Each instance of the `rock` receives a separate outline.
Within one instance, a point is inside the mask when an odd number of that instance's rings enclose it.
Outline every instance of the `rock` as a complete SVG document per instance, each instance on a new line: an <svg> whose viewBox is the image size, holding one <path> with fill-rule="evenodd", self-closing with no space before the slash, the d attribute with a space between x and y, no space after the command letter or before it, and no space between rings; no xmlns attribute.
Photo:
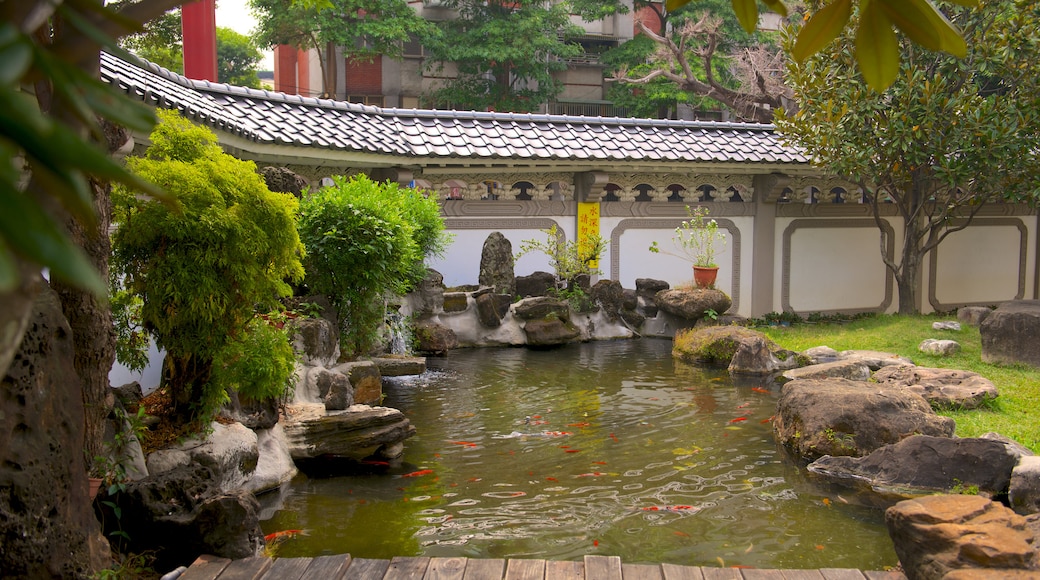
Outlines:
<svg viewBox="0 0 1040 580"><path fill-rule="evenodd" d="M729 372L736 374L755 375L768 375L777 371L780 366L780 362L770 350L767 340L763 337L747 337L740 340L738 347L731 360L728 368Z"/></svg>
<svg viewBox="0 0 1040 580"><path fill-rule="evenodd" d="M960 322L973 326L979 326L992 311L990 308L981 306L966 306L957 310L957 317Z"/></svg>
<svg viewBox="0 0 1040 580"><path fill-rule="evenodd" d="M670 288L670 284L666 281L646 278L638 278L635 282L635 289L637 296L648 299L652 301L659 292Z"/></svg>
<svg viewBox="0 0 1040 580"><path fill-rule="evenodd" d="M480 263L478 281L480 286L494 288L495 293L507 295L511 299L516 293L516 284L514 274L514 261L511 242L501 233L496 231L491 233L484 242Z"/></svg>
<svg viewBox="0 0 1040 580"><path fill-rule="evenodd" d="M870 377L870 369L866 364L856 359L852 359L818 364L787 370L782 375L785 380L841 378L853 381L867 381Z"/></svg>
<svg viewBox="0 0 1040 580"><path fill-rule="evenodd" d="M399 410L383 407L372 407L365 405L355 405L344 411L326 412L320 405L290 405L289 418L282 423L293 460L318 458L324 455L353 458L359 461L377 452L383 447L390 448L415 434L415 428Z"/></svg>
<svg viewBox="0 0 1040 580"><path fill-rule="evenodd" d="M639 306L638 295L634 289L622 289L622 310L635 311Z"/></svg>
<svg viewBox="0 0 1040 580"><path fill-rule="evenodd" d="M731 362L740 345L742 340L756 337L764 339L769 349L775 352L780 348L760 332L745 327L733 326L713 326L699 329L692 329L679 332L673 342L672 356L685 362L723 365L728 366Z"/></svg>
<svg viewBox="0 0 1040 580"><path fill-rule="evenodd" d="M634 330L638 329L646 322L646 317L634 310L623 310L621 313L621 318L628 327Z"/></svg>
<svg viewBox="0 0 1040 580"><path fill-rule="evenodd" d="M802 352L801 354L809 359L812 364L815 365L828 362L833 362L837 360L841 357L840 353L834 349L826 346L820 346L816 347L813 347Z"/></svg>
<svg viewBox="0 0 1040 580"><path fill-rule="evenodd" d="M340 364L333 369L347 376L353 389L353 404L367 405L382 402L382 380L377 366L372 361L356 361Z"/></svg>
<svg viewBox="0 0 1040 580"><path fill-rule="evenodd" d="M600 307L609 321L616 322L624 308L625 300L625 294L620 282L613 280L600 280L591 288L590 295L592 302Z"/></svg>
<svg viewBox="0 0 1040 580"><path fill-rule="evenodd" d="M568 302L545 296L541 297L534 297L522 299L513 306L513 313L515 317L521 320L533 320L553 318L566 320L569 319L570 311Z"/></svg>
<svg viewBox="0 0 1040 580"><path fill-rule="evenodd" d="M81 392L82 383L74 368L72 330L63 315L57 295L44 283L34 305L25 333L5 376L0 376L0 455L0 546L0 576L15 578L70 578L89 577L93 571L108 567L111 562L102 560L109 551L90 506L87 477L88 467L83 459L84 410Z"/></svg>
<svg viewBox="0 0 1040 580"><path fill-rule="evenodd" d="M958 342L951 340L926 339L919 344L918 349L920 352L937 356L950 356L961 351L961 346Z"/></svg>
<svg viewBox="0 0 1040 580"><path fill-rule="evenodd" d="M398 356L372 358L372 362L377 366L379 373L382 377L405 376L419 375L427 370L426 357Z"/></svg>
<svg viewBox="0 0 1040 580"><path fill-rule="evenodd" d="M107 533L125 532L123 549L127 553L149 553L155 556L154 569L172 569L179 565L190 565L199 554L210 554L227 558L238 559L256 555L263 544L263 535L259 523L259 506L251 494L245 491L222 493L214 483L213 475L207 465L189 464L173 470L151 475L142 481L126 483L125 488L114 496L101 495L94 505ZM105 502L111 502L120 507L120 518L116 516Z"/></svg>
<svg viewBox="0 0 1040 580"><path fill-rule="evenodd" d="M998 398L998 392L994 384L977 373L967 371L921 367L910 365L892 365L875 371L873 378L879 384L905 388L924 397L934 407L949 409L975 409L989 399Z"/></svg>
<svg viewBox="0 0 1040 580"><path fill-rule="evenodd" d="M1004 444L1009 453L1019 457L1033 456L1035 454L1032 451L1020 443L1010 438L998 433L992 432L988 432L980 436L980 438L997 440Z"/></svg>
<svg viewBox="0 0 1040 580"><path fill-rule="evenodd" d="M302 193L309 185L306 179L285 167L266 166L258 170L269 190L273 192L289 193L298 199L302 197Z"/></svg>
<svg viewBox="0 0 1040 580"><path fill-rule="evenodd" d="M935 330L960 331L961 327L960 323L955 321L937 321L932 324L932 329Z"/></svg>
<svg viewBox="0 0 1040 580"><path fill-rule="evenodd" d="M893 444L884 446L862 457L846 457L824 456L808 466L809 471L830 481L858 488L865 486L882 495L906 496L921 493L961 491L977 487L978 492L990 497L1006 493L1017 461L998 440L975 438L958 438L915 435Z"/></svg>
<svg viewBox="0 0 1040 580"><path fill-rule="evenodd" d="M444 355L450 350L458 347L458 340L453 330L441 324L431 321L424 321L416 324L413 330L417 351L423 353L431 353L437 355Z"/></svg>
<svg viewBox="0 0 1040 580"><path fill-rule="evenodd" d="M885 366L894 365L902 365L913 364L913 361L897 354L866 350L847 350L840 353L840 357L844 360L856 360L862 362L868 366L870 370L875 371Z"/></svg>
<svg viewBox="0 0 1040 580"><path fill-rule="evenodd" d="M1011 475L1008 498L1010 506L1015 512L1025 515L1040 512L1040 456L1021 456Z"/></svg>
<svg viewBox="0 0 1040 580"><path fill-rule="evenodd" d="M188 464L203 465L210 471L213 485L222 492L229 492L243 487L252 478L258 463L259 453L256 433L239 423L233 423L229 425L213 422L207 435L190 439L169 448L149 454L148 467L150 475L157 475L181 468L185 465L184 458L188 459Z"/></svg>
<svg viewBox="0 0 1040 580"><path fill-rule="evenodd" d="M242 396L236 391L232 390L228 393L229 401L220 412L220 417L226 418L232 421L240 423L250 429L268 429L277 423L279 416L279 409L280 401L276 399L270 399L263 401L257 401Z"/></svg>
<svg viewBox="0 0 1040 580"><path fill-rule="evenodd" d="M339 371L320 368L309 376L314 380L318 395L318 400L323 403L327 410L340 410L345 409L354 404L354 389L347 375Z"/></svg>
<svg viewBox="0 0 1040 580"><path fill-rule="evenodd" d="M1002 505L979 496L961 495L931 495L899 502L886 510L885 520L902 568L909 580L938 580L958 569L1007 570L1036 570L1038 560L1032 534L1023 518Z"/></svg>
<svg viewBox="0 0 1040 580"><path fill-rule="evenodd" d="M695 321L704 317L706 312L713 310L717 314L722 314L728 310L732 304L730 297L720 290L696 288L687 290L681 289L669 289L660 291L655 295L654 300L658 308L674 316L688 320Z"/></svg>
<svg viewBox="0 0 1040 580"><path fill-rule="evenodd" d="M293 333L293 349L300 357L300 363L307 365L329 367L335 364L340 355L339 340L339 332L330 320L323 318L309 318L303 317L292 320L289 324Z"/></svg>
<svg viewBox="0 0 1040 580"><path fill-rule="evenodd" d="M1023 363L1040 368L1040 300L1017 300L1003 303L979 325L982 348L982 361L992 363Z"/></svg>
<svg viewBox="0 0 1040 580"><path fill-rule="evenodd" d="M124 407L136 405L143 399L143 393L142 388L139 382L135 381L113 388L112 390L117 399Z"/></svg>
<svg viewBox="0 0 1040 580"><path fill-rule="evenodd" d="M581 333L570 321L549 317L544 319L534 320L528 320L523 327L529 346L551 346L569 343L580 339Z"/></svg>
<svg viewBox="0 0 1040 580"><path fill-rule="evenodd" d="M1037 577L1037 572L1030 570L992 569L957 569L943 576L943 580L1035 580Z"/></svg>
<svg viewBox="0 0 1040 580"><path fill-rule="evenodd" d="M448 313L455 312L463 312L468 309L469 303L468 299L469 294L465 292L445 292L443 295L443 311Z"/></svg>
<svg viewBox="0 0 1040 580"><path fill-rule="evenodd" d="M512 303L512 294L491 293L489 287L488 292L482 292L474 293L477 316L480 324L488 328L496 328L500 326L502 318L507 314Z"/></svg>
<svg viewBox="0 0 1040 580"><path fill-rule="evenodd" d="M277 424L271 428L256 431L258 456L257 466L252 476L242 488L246 491L257 494L280 487L284 483L292 479L298 472L290 453L288 442L281 424Z"/></svg>
<svg viewBox="0 0 1040 580"><path fill-rule="evenodd" d="M433 314L443 310L445 299L445 287L443 281L443 275L436 270L428 269L426 275L420 284L409 295L409 302L413 313L421 315Z"/></svg>
<svg viewBox="0 0 1040 580"><path fill-rule="evenodd" d="M953 419L938 416L923 397L901 389L881 387L872 383L836 378L819 380L807 379L791 381L783 386L773 424L776 440L794 455L812 461L825 455L842 456L863 456L885 445L895 443L914 434L922 434L943 437L952 436L955 425Z"/></svg>
<svg viewBox="0 0 1040 580"><path fill-rule="evenodd" d="M527 276L519 276L515 278L515 291L518 296L522 298L547 296L549 290L555 288L555 277L550 273L542 271L537 271Z"/></svg>

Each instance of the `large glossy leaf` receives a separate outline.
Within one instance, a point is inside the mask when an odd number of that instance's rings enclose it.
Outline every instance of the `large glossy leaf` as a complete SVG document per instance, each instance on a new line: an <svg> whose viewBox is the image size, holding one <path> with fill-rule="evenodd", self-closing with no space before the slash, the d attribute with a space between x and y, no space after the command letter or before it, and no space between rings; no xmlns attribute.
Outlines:
<svg viewBox="0 0 1040 580"><path fill-rule="evenodd" d="M944 51L962 58L966 55L967 47L961 34L945 16L926 0L873 0L872 4L876 4L891 22L895 25L914 42L931 50Z"/></svg>
<svg viewBox="0 0 1040 580"><path fill-rule="evenodd" d="M898 74L900 53L899 44L891 23L876 2L868 1L864 3L856 38L856 55L861 72L869 87L878 91L882 91L891 85Z"/></svg>
<svg viewBox="0 0 1040 580"><path fill-rule="evenodd" d="M733 8L738 20L742 26L749 34L754 32L758 25L758 9L757 0L731 0Z"/></svg>
<svg viewBox="0 0 1040 580"><path fill-rule="evenodd" d="M817 52L836 38L846 26L850 18L852 10L852 0L835 0L814 14L799 33L792 55L795 60L800 62Z"/></svg>

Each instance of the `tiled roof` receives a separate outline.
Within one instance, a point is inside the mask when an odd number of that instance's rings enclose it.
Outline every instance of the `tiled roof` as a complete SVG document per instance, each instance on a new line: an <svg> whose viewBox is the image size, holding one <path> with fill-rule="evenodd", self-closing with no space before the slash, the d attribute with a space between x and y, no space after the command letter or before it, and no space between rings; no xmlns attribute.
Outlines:
<svg viewBox="0 0 1040 580"><path fill-rule="evenodd" d="M154 106L176 109L198 122L258 144L282 145L414 158L465 158L485 160L561 161L690 162L789 164L807 164L808 160L799 150L782 144L772 125L460 111L383 108L191 80L150 63L132 63L103 52L101 62L101 78L132 97Z"/></svg>

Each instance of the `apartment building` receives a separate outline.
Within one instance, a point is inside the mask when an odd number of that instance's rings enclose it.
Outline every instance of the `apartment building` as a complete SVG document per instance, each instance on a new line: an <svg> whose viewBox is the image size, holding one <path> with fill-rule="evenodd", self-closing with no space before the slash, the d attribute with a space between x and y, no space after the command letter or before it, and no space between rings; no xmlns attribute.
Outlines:
<svg viewBox="0 0 1040 580"><path fill-rule="evenodd" d="M348 62L340 48L330 60L330 88L323 87L321 63L315 50L303 51L290 46L276 46L274 80L276 91L307 96L318 96L383 107L416 108L431 107L422 97L454 75L450 64L437 72L427 70L423 46L416 41L405 44L403 58L376 57L372 62ZM625 0L630 8L627 14L617 14L595 22L586 22L577 16L572 16L571 21L586 31L577 41L586 49L583 55L567 60L567 68L557 73L565 88L554 103L544 104L539 112L555 114L598 116L624 115L605 99L608 87L599 57L601 53L633 38L637 17L653 23L657 17L652 10L632 11L633 0ZM456 15L439 0L410 0L409 5L426 20L436 21L452 18Z"/></svg>

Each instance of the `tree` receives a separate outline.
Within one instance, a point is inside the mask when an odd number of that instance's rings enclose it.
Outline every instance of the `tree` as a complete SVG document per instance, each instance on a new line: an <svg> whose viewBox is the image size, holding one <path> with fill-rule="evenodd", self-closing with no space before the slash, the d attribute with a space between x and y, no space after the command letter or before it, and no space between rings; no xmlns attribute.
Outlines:
<svg viewBox="0 0 1040 580"><path fill-rule="evenodd" d="M420 18L405 0L329 0L311 1L289 0L250 0L250 4L257 18L258 26L255 37L259 46L267 48L282 44L304 49L314 49L319 55L325 97L331 96L336 86L336 67L328 65L334 62L337 46L346 59L356 61L370 60L380 55L396 58L401 58L404 43L413 38L425 39L435 31L431 24Z"/></svg>
<svg viewBox="0 0 1040 580"><path fill-rule="evenodd" d="M154 201L139 200L132 189L120 188L116 208L118 228L113 236L114 264L126 287L142 299L141 319L159 347L165 350L163 386L169 388L178 420L208 420L226 399L222 383L213 379L214 360L246 331L258 308L276 308L278 297L292 294L286 280L301 280L303 272L300 260L303 250L295 225L296 200L291 195L269 192L252 161L240 161L222 152L212 132L178 116L175 112L160 112L160 123L153 132L145 156L128 159L128 166L137 174L164 188L179 201L179 212Z"/></svg>
<svg viewBox="0 0 1040 580"><path fill-rule="evenodd" d="M260 88L261 84L257 73L258 65L263 57L260 51L249 37L238 33L228 28L221 27L216 29L216 39L218 74L218 82L253 88Z"/></svg>
<svg viewBox="0 0 1040 580"><path fill-rule="evenodd" d="M795 90L801 106L797 113L778 115L777 128L829 172L849 178L862 187L880 228L882 207L895 207L903 223L902 250L891 260L884 252L888 237L881 228L882 259L898 284L900 313L911 313L920 310L920 273L923 257L951 234L965 228L984 205L994 201L1034 201L1040 192L1040 180L1029 162L1040 148L1040 42L1040 6L1025 0L991 0L975 11L948 5L949 20L963 29L970 49L964 60L902 42L901 69L892 86L880 94L852 66L859 47L849 33L804 63L792 62L788 68L788 81Z"/></svg>
<svg viewBox="0 0 1040 580"><path fill-rule="evenodd" d="M140 57L179 74L183 74L183 44L181 11L178 7L167 12L145 24L141 32L123 37L119 44ZM119 9L126 5L130 4L133 0L121 0L112 4L114 8Z"/></svg>

